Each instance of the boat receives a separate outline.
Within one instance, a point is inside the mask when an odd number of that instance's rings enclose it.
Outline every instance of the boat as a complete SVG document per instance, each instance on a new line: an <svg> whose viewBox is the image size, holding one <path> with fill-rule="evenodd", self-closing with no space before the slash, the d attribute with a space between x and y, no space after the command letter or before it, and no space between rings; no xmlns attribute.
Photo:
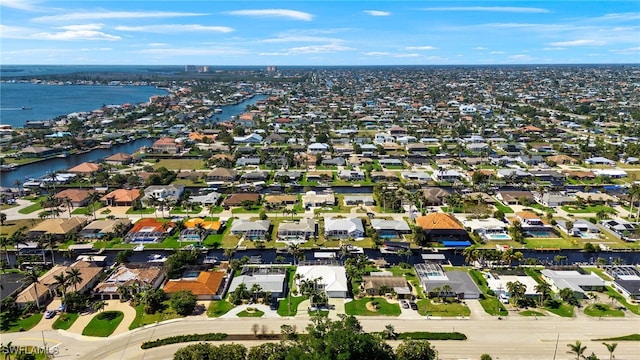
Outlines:
<svg viewBox="0 0 640 360"><path fill-rule="evenodd" d="M215 108L214 111L214 113L218 114L223 112L222 108Z"/></svg>
<svg viewBox="0 0 640 360"><path fill-rule="evenodd" d="M0 172L4 172L16 170L19 167L15 164L3 164L5 165L0 165Z"/></svg>
<svg viewBox="0 0 640 360"><path fill-rule="evenodd" d="M143 251L145 247L144 244L138 244L140 245L136 245L133 249L134 252L139 252Z"/></svg>
<svg viewBox="0 0 640 360"><path fill-rule="evenodd" d="M219 261L219 259L214 255L206 255L203 261L204 264L217 264Z"/></svg>
<svg viewBox="0 0 640 360"><path fill-rule="evenodd" d="M167 257L160 254L153 254L148 257L148 262L151 263L162 263L166 261L167 259Z"/></svg>

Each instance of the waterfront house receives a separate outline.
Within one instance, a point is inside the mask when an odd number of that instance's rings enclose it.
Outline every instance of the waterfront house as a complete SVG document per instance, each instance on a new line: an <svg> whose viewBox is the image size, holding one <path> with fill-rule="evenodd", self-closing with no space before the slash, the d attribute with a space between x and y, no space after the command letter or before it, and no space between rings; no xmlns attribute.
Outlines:
<svg viewBox="0 0 640 360"><path fill-rule="evenodd" d="M66 189L61 191L54 195L54 198L62 204L67 206L66 202L69 201L72 207L76 208L81 207L87 205L91 196L94 192L93 190L85 189Z"/></svg>
<svg viewBox="0 0 640 360"><path fill-rule="evenodd" d="M376 203L375 202L372 195L345 195L344 198L344 204L347 206L355 206L359 205L372 206Z"/></svg>
<svg viewBox="0 0 640 360"><path fill-rule="evenodd" d="M260 135L256 133L253 133L243 136L232 137L235 144L258 144L262 143L263 139L264 138Z"/></svg>
<svg viewBox="0 0 640 360"><path fill-rule="evenodd" d="M270 298L264 300L265 303L270 303L271 298L272 299L282 298L286 296L287 283L286 280L286 266L268 265L245 265L242 268L239 276L235 276L231 282L228 292L232 294L240 284L244 284L247 289L251 289L254 285L259 285L264 294L270 295Z"/></svg>
<svg viewBox="0 0 640 360"><path fill-rule="evenodd" d="M176 142L173 138L164 137L157 140L153 143L152 148L155 152L162 153L175 154L183 150L182 144Z"/></svg>
<svg viewBox="0 0 640 360"><path fill-rule="evenodd" d="M93 296L105 300L116 300L121 299L123 291L127 291L132 297L138 293L147 289L155 289L159 288L165 278L163 269L159 267L136 266L131 264L121 264L110 274L108 278L98 284L94 287L92 292Z"/></svg>
<svg viewBox="0 0 640 360"><path fill-rule="evenodd" d="M359 239L364 237L365 233L364 226L360 218L342 218L324 217L324 234L326 238L335 238L344 239L348 238Z"/></svg>
<svg viewBox="0 0 640 360"><path fill-rule="evenodd" d="M100 200L102 202L107 206L132 206L134 202L140 198L140 189L117 189L103 196Z"/></svg>
<svg viewBox="0 0 640 360"><path fill-rule="evenodd" d="M281 241L305 241L311 237L317 235L317 225L314 219L308 218L303 218L296 222L290 221L285 221L280 224L277 231L278 239Z"/></svg>
<svg viewBox="0 0 640 360"><path fill-rule="evenodd" d="M162 203L177 202L180 197L184 191L184 185L151 185L144 189L144 193L145 195L142 199L143 203L153 206L158 203Z"/></svg>
<svg viewBox="0 0 640 360"><path fill-rule="evenodd" d="M528 203L533 203L535 200L533 193L529 191L499 191L496 198L506 205L524 205Z"/></svg>
<svg viewBox="0 0 640 360"><path fill-rule="evenodd" d="M35 239L40 238L45 235L53 235L58 240L62 240L66 239L68 235L75 232L85 225L86 221L84 218L76 217L72 217L67 219L55 218L57 219L46 219L29 230L26 236L31 239Z"/></svg>
<svg viewBox="0 0 640 360"><path fill-rule="evenodd" d="M302 196L302 200L305 207L331 206L334 206L336 202L336 199L333 193L321 193L319 194L314 191L308 191Z"/></svg>
<svg viewBox="0 0 640 360"><path fill-rule="evenodd" d="M175 227L174 222L161 222L153 218L143 218L136 222L124 238L125 243L155 243L162 242L165 237L169 236Z"/></svg>
<svg viewBox="0 0 640 360"><path fill-rule="evenodd" d="M242 206L245 202L254 205L259 203L260 199L260 194L254 193L234 193L229 195L223 200L222 205L225 209L229 209L231 207Z"/></svg>
<svg viewBox="0 0 640 360"><path fill-rule="evenodd" d="M218 271L200 271L197 277L186 277L178 279L171 279L166 282L163 288L164 292L170 296L180 291L189 291L195 295L198 300L218 300L222 299L228 279L228 275L226 272Z"/></svg>
<svg viewBox="0 0 640 360"><path fill-rule="evenodd" d="M586 164L591 165L603 165L614 166L616 165L615 161L608 159L604 157L592 157L585 160L584 161Z"/></svg>
<svg viewBox="0 0 640 360"><path fill-rule="evenodd" d="M48 147L41 146L41 147L28 146L19 151L20 156L26 158L42 158L52 156L60 152L60 150Z"/></svg>
<svg viewBox="0 0 640 360"><path fill-rule="evenodd" d="M196 204L207 205L205 206L217 205L222 195L222 194L214 191L201 195L193 196L189 197L188 201L191 203Z"/></svg>
<svg viewBox="0 0 640 360"><path fill-rule="evenodd" d="M264 202L267 207L275 208L290 205L296 204L298 201L298 195L266 195L264 198Z"/></svg>
<svg viewBox="0 0 640 360"><path fill-rule="evenodd" d="M231 182L235 180L237 176L237 171L232 169L224 168L216 168L207 173L206 177L206 181L209 182L223 181L224 182Z"/></svg>
<svg viewBox="0 0 640 360"><path fill-rule="evenodd" d="M133 162L133 158L130 154L122 153L117 153L112 155L105 158L105 163L111 165L127 165L132 163Z"/></svg>
<svg viewBox="0 0 640 360"><path fill-rule="evenodd" d="M640 300L640 270L636 267L632 265L610 265L605 267L606 272L613 280L614 285L613 287L623 294L626 298L637 301Z"/></svg>
<svg viewBox="0 0 640 360"><path fill-rule="evenodd" d="M296 268L296 273L294 277L296 280L295 286L299 289L302 281L317 281L317 290L324 292L328 298L347 298L349 291L348 282L345 269L343 266L333 265L301 265Z"/></svg>
<svg viewBox="0 0 640 360"><path fill-rule="evenodd" d="M425 201L423 205L430 206L440 206L444 205L446 199L452 192L443 188L437 187L426 187L422 189L422 190Z"/></svg>
<svg viewBox="0 0 640 360"><path fill-rule="evenodd" d="M569 288L579 300L587 297L587 292L597 291L600 292L604 290L605 286L605 282L599 276L592 273L584 274L574 270L557 270L545 269L541 271L542 279L552 287L552 291L556 293L565 288Z"/></svg>
<svg viewBox="0 0 640 360"><path fill-rule="evenodd" d="M438 213L433 212L416 218L415 221L417 226L421 227L424 231L428 241L441 241L444 243L450 243L452 245L459 242L463 245L463 243L467 244L469 239L469 235L461 224L450 214Z"/></svg>
<svg viewBox="0 0 640 360"><path fill-rule="evenodd" d="M128 219L107 219L103 220L95 220L84 227L79 233L80 237L86 240L96 240L101 239L106 236L118 237L127 232L131 226L131 221Z"/></svg>
<svg viewBox="0 0 640 360"><path fill-rule="evenodd" d="M433 263L420 263L413 266L418 276L421 285L424 292L433 295L441 297L452 297L460 299L479 299L481 293L478 287L474 282L466 271L453 270L445 272L441 265ZM443 285L447 285L452 289L448 292L442 292Z"/></svg>
<svg viewBox="0 0 640 360"><path fill-rule="evenodd" d="M371 226L378 234L380 238L388 239L391 238L401 238L403 234L411 234L411 229L407 223L403 220L393 220L379 219L373 218L375 219L371 219Z"/></svg>
<svg viewBox="0 0 640 360"><path fill-rule="evenodd" d="M232 223L231 230L231 234L235 236L242 237L248 240L265 240L269 234L269 231L271 227L271 222L268 220L237 220Z"/></svg>
<svg viewBox="0 0 640 360"><path fill-rule="evenodd" d="M550 207L554 207L568 205L576 202L576 198L572 196L567 195L560 193L553 193L545 192L543 193L538 193L534 194L534 197L537 202L545 206Z"/></svg>
<svg viewBox="0 0 640 360"><path fill-rule="evenodd" d="M488 218L484 219L468 219L462 222L464 227L477 234L483 239L488 241L495 240L511 240L511 237L508 233L507 225L504 222L494 218Z"/></svg>
<svg viewBox="0 0 640 360"><path fill-rule="evenodd" d="M71 173L85 176L89 176L98 172L102 171L103 168L102 165L90 162L84 162L67 170L68 173Z"/></svg>
<svg viewBox="0 0 640 360"><path fill-rule="evenodd" d="M394 276L390 273L387 272L381 273L372 272L371 275L362 277L362 281L360 287L368 296L384 295L383 290L387 293L394 292L398 298L409 298L412 294L412 287L403 276Z"/></svg>

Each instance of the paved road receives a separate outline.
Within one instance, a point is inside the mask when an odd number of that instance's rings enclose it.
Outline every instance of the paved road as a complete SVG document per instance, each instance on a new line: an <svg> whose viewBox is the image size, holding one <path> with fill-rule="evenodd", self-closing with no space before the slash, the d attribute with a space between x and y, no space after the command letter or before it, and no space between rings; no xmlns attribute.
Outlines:
<svg viewBox="0 0 640 360"><path fill-rule="evenodd" d="M365 318L359 319L366 331L382 331L387 324L392 324L398 332L417 331L459 331L469 336L467 341L438 341L432 342L439 351L442 359L477 359L483 353L489 353L496 359L552 359L558 337L557 360L570 359L566 345L580 339L587 347L590 354L592 350L601 358L607 358L608 354L601 342L592 339L626 335L640 332L640 319L634 315L629 314L624 318L599 320L587 317L580 317L571 319L554 317L535 318L512 316L499 320L495 318L468 319L464 320L442 319L438 320L389 318L385 317ZM41 345L44 338L49 346L56 345L60 351L60 358L94 359L98 360L117 359L169 359L176 350L185 344L173 345L151 350L140 350L140 344L145 341L183 334L217 332L236 334L251 333L252 324L265 325L269 331L279 332L280 326L284 324L294 325L300 330L306 327L308 320L295 318L207 319L200 317L191 317L151 325L104 339L87 337L60 330L33 331L18 333L2 334L2 343L12 341L14 345ZM619 342L615 359L622 360L636 359L640 349L639 342Z"/></svg>

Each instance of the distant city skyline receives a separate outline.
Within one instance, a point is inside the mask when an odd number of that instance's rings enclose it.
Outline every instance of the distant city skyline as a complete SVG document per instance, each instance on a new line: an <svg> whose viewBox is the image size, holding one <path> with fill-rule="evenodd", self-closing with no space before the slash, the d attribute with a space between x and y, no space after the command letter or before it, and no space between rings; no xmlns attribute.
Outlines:
<svg viewBox="0 0 640 360"><path fill-rule="evenodd" d="M81 64L130 65L134 64L183 65L267 65L282 66L327 65L452 65L527 64L607 64L640 62L640 6L638 1L316 1L78 1L0 0L0 63L5 64L77 65Z"/></svg>

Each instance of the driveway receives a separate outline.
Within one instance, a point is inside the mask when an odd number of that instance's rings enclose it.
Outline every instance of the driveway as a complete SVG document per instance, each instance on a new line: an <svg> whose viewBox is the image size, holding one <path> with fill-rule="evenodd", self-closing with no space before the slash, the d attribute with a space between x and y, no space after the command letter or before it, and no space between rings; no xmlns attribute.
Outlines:
<svg viewBox="0 0 640 360"><path fill-rule="evenodd" d="M243 305L237 306L225 314L219 317L226 319L241 319L236 315L250 307L258 310L263 312L265 314L260 318L280 318L276 310L271 310L269 306L261 304L253 304L249 305Z"/></svg>

